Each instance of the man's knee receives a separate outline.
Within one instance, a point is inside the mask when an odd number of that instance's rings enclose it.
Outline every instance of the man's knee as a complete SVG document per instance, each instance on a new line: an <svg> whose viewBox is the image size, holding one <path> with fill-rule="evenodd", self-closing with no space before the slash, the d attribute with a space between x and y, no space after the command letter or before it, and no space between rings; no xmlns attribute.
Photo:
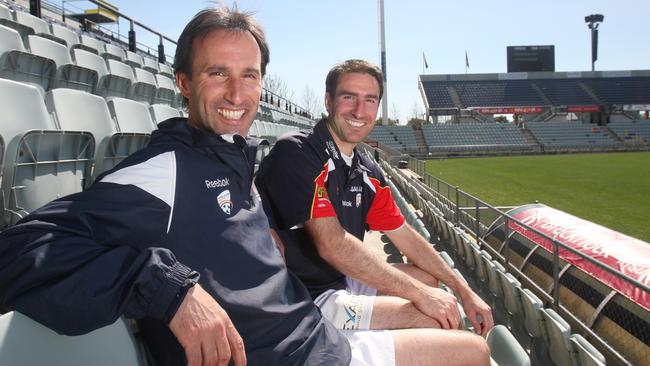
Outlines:
<svg viewBox="0 0 650 366"><path fill-rule="evenodd" d="M483 365L487 366L490 365L490 350L486 340L482 337L473 333L467 332L467 338L465 342L464 342L467 346L467 350L472 358L471 365Z"/></svg>

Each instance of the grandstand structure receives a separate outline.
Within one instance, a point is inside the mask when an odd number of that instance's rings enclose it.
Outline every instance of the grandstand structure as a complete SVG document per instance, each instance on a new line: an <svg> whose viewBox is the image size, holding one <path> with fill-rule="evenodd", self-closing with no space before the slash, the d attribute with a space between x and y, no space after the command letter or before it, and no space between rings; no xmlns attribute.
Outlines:
<svg viewBox="0 0 650 366"><path fill-rule="evenodd" d="M378 126L367 139L418 157L437 156L605 151L648 150L650 146L648 111L650 107L650 70L631 71L571 72L526 72L482 74L420 75L419 86L427 112L427 124L421 129L413 129L407 126ZM514 123L495 123L494 115L509 114L514 116ZM446 123L436 123L440 116L445 116ZM643 118L639 111L645 111Z"/></svg>

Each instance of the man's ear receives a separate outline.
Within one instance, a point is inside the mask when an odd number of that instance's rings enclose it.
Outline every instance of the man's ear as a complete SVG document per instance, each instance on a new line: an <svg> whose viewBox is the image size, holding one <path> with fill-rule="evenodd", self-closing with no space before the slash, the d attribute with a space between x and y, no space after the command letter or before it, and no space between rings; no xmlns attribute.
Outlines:
<svg viewBox="0 0 650 366"><path fill-rule="evenodd" d="M180 92L185 98L189 99L190 95L189 80L189 76L186 74L181 72L177 72L175 77L177 86Z"/></svg>
<svg viewBox="0 0 650 366"><path fill-rule="evenodd" d="M333 113L331 112L333 105L332 107L333 101L329 93L326 92L325 95L325 99L324 101L327 112L331 115Z"/></svg>

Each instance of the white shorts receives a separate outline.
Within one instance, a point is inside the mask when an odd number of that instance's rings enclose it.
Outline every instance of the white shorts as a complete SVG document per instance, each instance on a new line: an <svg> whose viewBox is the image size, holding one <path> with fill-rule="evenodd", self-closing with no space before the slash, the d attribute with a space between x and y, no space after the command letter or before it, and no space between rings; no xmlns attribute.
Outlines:
<svg viewBox="0 0 650 366"><path fill-rule="evenodd" d="M346 289L342 290L328 290L316 298L314 302L321 310L323 316L331 322L337 329L344 330L368 330L370 326L374 301L377 291L373 288L353 279L346 277Z"/></svg>
<svg viewBox="0 0 650 366"><path fill-rule="evenodd" d="M395 366L395 355L394 344L391 332L387 330L341 330L340 332L347 338L350 344L352 357L351 358L350 366Z"/></svg>

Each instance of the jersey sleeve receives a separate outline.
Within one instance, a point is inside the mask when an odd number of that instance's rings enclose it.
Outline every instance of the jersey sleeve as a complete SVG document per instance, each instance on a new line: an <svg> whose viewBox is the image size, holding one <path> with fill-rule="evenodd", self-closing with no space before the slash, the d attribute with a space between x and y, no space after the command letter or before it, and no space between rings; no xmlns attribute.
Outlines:
<svg viewBox="0 0 650 366"><path fill-rule="evenodd" d="M62 334L77 335L110 324L123 315L132 318L150 317L165 322L170 321L189 288L198 281L198 273L177 261L172 252L164 246L169 206L134 186L100 182L83 192L54 201L35 211L16 225L2 232L0 236L0 309L19 311Z"/></svg>
<svg viewBox="0 0 650 366"><path fill-rule="evenodd" d="M256 180L256 185L262 198L263 206L271 224L276 229L285 230L300 226L305 222L311 219L325 217L335 217L336 214L329 198L326 187L327 177L332 167L330 162L322 163L309 147L303 146L300 141L292 139L278 141L268 156L262 162Z"/></svg>
<svg viewBox="0 0 650 366"><path fill-rule="evenodd" d="M405 223L405 219L401 212L397 206L390 190L381 176L380 179L367 177L375 191L375 196L367 215L366 222L370 230L383 231L391 231L399 228Z"/></svg>

